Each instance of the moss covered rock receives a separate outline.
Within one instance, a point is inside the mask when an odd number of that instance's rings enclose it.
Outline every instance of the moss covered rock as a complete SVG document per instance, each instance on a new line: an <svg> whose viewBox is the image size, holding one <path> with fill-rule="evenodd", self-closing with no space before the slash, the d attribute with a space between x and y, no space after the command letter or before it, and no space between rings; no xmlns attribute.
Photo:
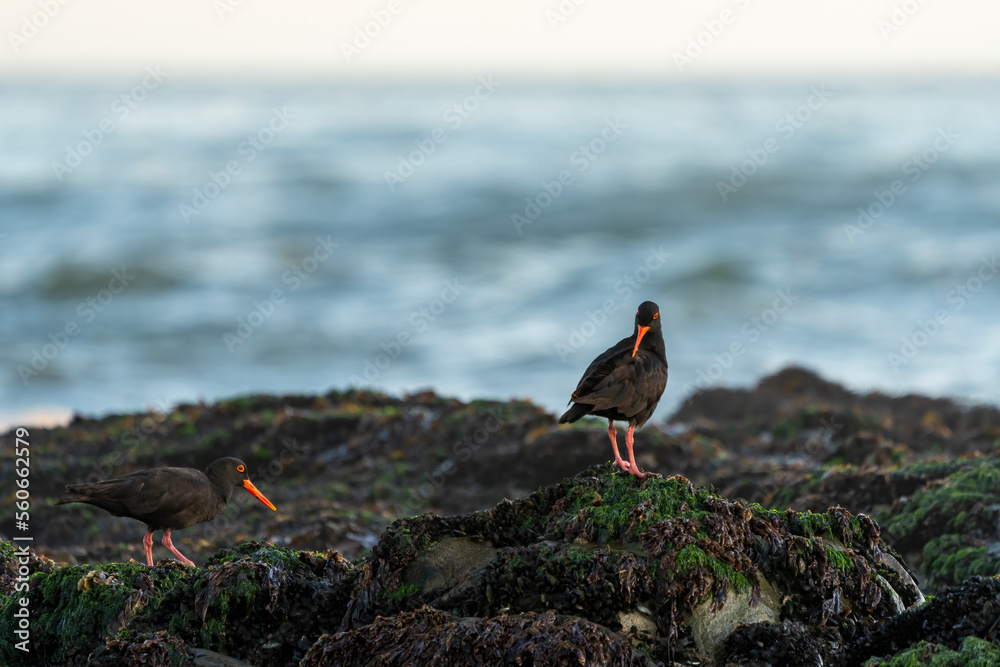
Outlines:
<svg viewBox="0 0 1000 667"><path fill-rule="evenodd" d="M629 638L655 660L712 660L729 634L741 624L788 619L825 632L824 655L835 655L841 645L923 599L912 578L879 537L879 528L871 519L836 508L822 514L779 512L725 499L680 477L665 479L653 476L641 481L604 464L514 502L506 501L489 511L449 517L425 515L396 522L385 533L365 563L342 627L345 631L366 626L380 616L387 617L429 606L462 615L481 618L549 611L584 617Z"/></svg>
<svg viewBox="0 0 1000 667"><path fill-rule="evenodd" d="M176 662L196 647L251 661L255 665L284 665L301 658L318 635L336 629L345 611L357 573L353 565L336 553L297 552L249 542L234 549L220 551L202 568L188 568L175 561L165 561L152 568L133 562L97 566L75 565L40 570L31 575L28 594L31 619L30 652L24 653L7 644L0 644L0 657L3 665L87 665L92 651L103 646L122 655L149 655L151 660L162 659ZM11 593L3 602L0 631L10 638L15 620Z"/></svg>
<svg viewBox="0 0 1000 667"><path fill-rule="evenodd" d="M964 462L960 468L944 476L933 484L920 489L883 512L884 524L901 550L916 551L920 555L911 559L919 567L929 589L934 590L942 586L953 585L977 575L992 576L1000 572L1000 462L994 458Z"/></svg>
<svg viewBox="0 0 1000 667"><path fill-rule="evenodd" d="M865 667L994 667L1000 664L1000 647L989 641L973 637L966 637L955 651L943 645L922 641L890 658L884 659L873 658L866 663Z"/></svg>
<svg viewBox="0 0 1000 667"><path fill-rule="evenodd" d="M860 664L873 657L887 661L883 664L907 665L924 651L928 654L948 649L942 656L948 657L953 651L973 650L974 643L966 649L961 648L968 637L995 642L998 638L1000 611L1000 578L974 577L959 585L948 589L918 607L910 609L889 620L869 635L854 643L847 652L848 664ZM892 662L896 657L904 661ZM939 664L954 664L946 661Z"/></svg>
<svg viewBox="0 0 1000 667"><path fill-rule="evenodd" d="M286 665L311 654L310 660L358 660L373 637L398 637L398 655L422 655L421 632L459 653L479 641L490 656L549 655L556 663L580 659L642 665L646 660L708 663L722 655L739 656L733 634L747 638L774 636L788 653L806 645L829 661L837 658L844 647L923 598L905 567L881 540L876 522L837 507L824 513L779 512L724 498L681 477L638 479L602 464L515 501L503 501L491 510L456 516L425 515L397 521L387 529L368 557L353 565L336 553L301 552L253 542L217 552L201 569L166 560L152 569L137 563L54 567L44 560L33 560L29 583L33 629L30 659L4 648L11 664L111 664L145 659L178 665L199 660L197 651L211 651L257 665ZM17 570L10 547L0 550L6 572ZM560 648L572 636L578 644L572 650ZM14 619L7 611L1 618L6 629Z"/></svg>

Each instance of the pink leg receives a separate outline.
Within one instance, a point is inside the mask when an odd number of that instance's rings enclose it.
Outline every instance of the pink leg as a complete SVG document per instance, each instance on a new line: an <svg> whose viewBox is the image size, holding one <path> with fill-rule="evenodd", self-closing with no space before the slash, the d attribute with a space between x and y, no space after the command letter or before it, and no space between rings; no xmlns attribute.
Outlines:
<svg viewBox="0 0 1000 667"><path fill-rule="evenodd" d="M144 550L146 555L147 561L147 565L151 567L153 566L152 549L153 538L152 540L153 529L149 529L146 534L143 540Z"/></svg>
<svg viewBox="0 0 1000 667"><path fill-rule="evenodd" d="M194 563L182 554L179 551L173 544L171 538L169 528L163 532L162 544L165 546L185 564L194 567Z"/></svg>
<svg viewBox="0 0 1000 667"><path fill-rule="evenodd" d="M626 442L629 458L630 467L629 472L638 477L642 478L646 475L639 470L634 458L633 447L633 442L634 426L629 426L626 436Z"/></svg>
<svg viewBox="0 0 1000 667"><path fill-rule="evenodd" d="M624 471L629 471L630 467L629 464L621 459L616 440L616 431L613 422L609 420L608 433L612 443L615 461Z"/></svg>

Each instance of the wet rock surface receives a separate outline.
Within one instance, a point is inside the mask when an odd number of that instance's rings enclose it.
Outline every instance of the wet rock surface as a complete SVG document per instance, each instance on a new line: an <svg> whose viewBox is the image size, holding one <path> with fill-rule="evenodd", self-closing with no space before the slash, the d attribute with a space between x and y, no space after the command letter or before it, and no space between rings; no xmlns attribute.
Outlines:
<svg viewBox="0 0 1000 667"><path fill-rule="evenodd" d="M488 510L445 517L427 514L393 522L367 557L352 563L336 552L295 551L252 542L218 552L200 569L165 560L152 569L137 563L53 567L39 558L28 589L32 614L31 664L206 664L206 651L255 665L428 664L704 664L756 655L751 648L758 637L770 637L801 657L804 647L830 663L842 658L846 649L922 599L918 588L870 519L837 507L824 513L781 512L726 499L679 476L638 479L602 463L564 481ZM5 569L15 568L13 549L4 543ZM768 655L781 655L773 640ZM22 658L5 649L4 659Z"/></svg>
<svg viewBox="0 0 1000 667"><path fill-rule="evenodd" d="M388 529L365 562L343 626L345 630L426 605L474 617L546 611L582 616L645 646L653 660L692 663L714 660L725 637L742 622L784 618L826 628L829 635L827 655L836 655L845 644L922 599L911 577L887 566L893 551L880 540L877 524L839 508L822 514L773 511L719 497L681 477L638 480L605 464L516 501L506 501L489 511L454 517L424 516L398 521ZM437 560L451 563L446 573L438 568L428 577L428 565Z"/></svg>
<svg viewBox="0 0 1000 667"><path fill-rule="evenodd" d="M865 658L891 656L921 643L958 651L969 637L995 644L1000 637L1000 579L994 578L973 577L969 580L944 592L918 608L908 610L892 619L850 650L847 657L860 663ZM994 655L1000 654L994 645Z"/></svg>
<svg viewBox="0 0 1000 667"><path fill-rule="evenodd" d="M480 646L492 656L546 656L534 664L676 664L904 664L919 658L947 665L991 655L997 641L993 575L1000 571L1000 411L924 397L856 393L793 367L763 380L754 390L715 389L692 396L666 424L648 424L635 438L640 467L665 475L640 481L613 470L604 420L585 420L567 427L528 401L456 401L428 392L397 398L366 391L332 392L324 396L253 396L154 413L77 419L66 428L32 429L32 525L38 551L20 564L9 543L0 543L0 664L298 664L351 664L368 640L396 641L382 665L403 654L424 661L424 635L454 647L443 664L473 664L462 647ZM140 564L143 525L84 506L50 507L64 484L160 465L202 466L226 454L247 460L253 481L279 508L264 515L242 492L216 521L174 534L175 543L202 568L186 568L166 559L152 569ZM29 579L33 651L26 656L4 640L14 636L13 600L19 575ZM11 476L12 460L2 459L0 474ZM584 653L558 653L567 642ZM168 555L156 542L154 558Z"/></svg>
<svg viewBox="0 0 1000 667"><path fill-rule="evenodd" d="M376 664L388 667L431 664L448 665L550 665L554 666L601 665L612 667L652 667L656 664L626 640L600 625L579 618L559 616L552 612L500 616L492 618L461 618L427 607L402 613L390 618L381 617L357 630L321 636L300 664L304 667L335 665L350 667Z"/></svg>
<svg viewBox="0 0 1000 667"><path fill-rule="evenodd" d="M821 644L813 635L809 628L803 624L785 619L777 623L759 623L744 625L738 628L726 638L719 655L718 664L727 666L744 665L780 665L790 667L819 667L824 664Z"/></svg>
<svg viewBox="0 0 1000 667"><path fill-rule="evenodd" d="M317 635L336 627L344 613L357 575L356 568L337 553L296 552L253 542L219 552L201 568L189 568L175 561L163 561L153 568L136 562L52 567L40 562L26 592L17 593L29 600L31 634L27 654L0 643L0 664L73 665L110 664L206 664L215 653L259 665L285 665L299 661ZM18 567L12 546L0 542L0 558L5 569ZM3 629L11 637L16 621L10 608L0 618ZM12 585L2 592L13 594Z"/></svg>

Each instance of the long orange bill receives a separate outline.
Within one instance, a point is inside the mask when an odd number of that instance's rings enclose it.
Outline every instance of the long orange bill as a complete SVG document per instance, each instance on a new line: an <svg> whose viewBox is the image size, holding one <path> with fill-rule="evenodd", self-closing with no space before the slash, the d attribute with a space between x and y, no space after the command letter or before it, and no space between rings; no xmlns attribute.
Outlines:
<svg viewBox="0 0 1000 667"><path fill-rule="evenodd" d="M649 327L644 327L640 326L639 329L637 339L631 356L634 357L637 352L640 343L642 339L645 334L649 329Z"/></svg>
<svg viewBox="0 0 1000 667"><path fill-rule="evenodd" d="M248 480L244 480L243 485L247 490L261 502L271 509L276 511L276 507Z"/></svg>

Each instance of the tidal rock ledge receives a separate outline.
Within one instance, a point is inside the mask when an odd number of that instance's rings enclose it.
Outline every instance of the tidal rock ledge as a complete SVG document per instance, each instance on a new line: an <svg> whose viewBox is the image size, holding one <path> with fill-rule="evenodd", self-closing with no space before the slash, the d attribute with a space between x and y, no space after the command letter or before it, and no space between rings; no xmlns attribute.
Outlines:
<svg viewBox="0 0 1000 667"><path fill-rule="evenodd" d="M368 556L353 563L336 552L293 551L253 542L219 552L201 568L186 568L169 561L150 569L137 563L59 566L41 557L29 563L33 650L28 655L0 644L4 664L127 665L204 665L228 656L252 665L483 664L768 664L759 651L793 647L784 664L835 664L879 626L924 600L905 564L881 538L876 522L838 507L823 513L776 511L724 498L681 477L637 479L600 464L525 497L462 516L423 515L396 521L385 531ZM10 545L2 544L3 591L10 601L17 563ZM12 604L0 615L3 637L12 636Z"/></svg>

